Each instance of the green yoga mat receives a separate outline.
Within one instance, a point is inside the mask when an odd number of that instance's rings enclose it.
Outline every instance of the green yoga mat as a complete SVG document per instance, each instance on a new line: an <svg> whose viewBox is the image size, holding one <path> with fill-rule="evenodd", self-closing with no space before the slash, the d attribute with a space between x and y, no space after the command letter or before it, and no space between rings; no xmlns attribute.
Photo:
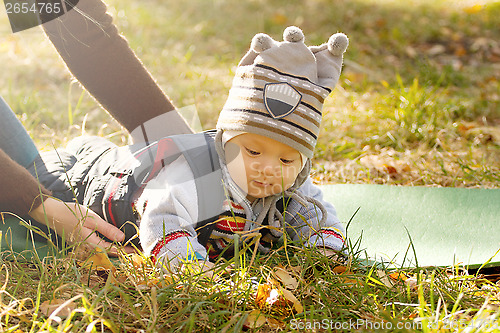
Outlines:
<svg viewBox="0 0 500 333"><path fill-rule="evenodd" d="M46 234L47 228L41 228L27 227L29 220L20 219L4 213L4 218L0 220L0 229L2 236L0 240L2 254L4 259L13 259L14 255L18 260L35 261L42 259L48 255L56 255L59 251L56 244L60 240L55 237L50 238Z"/></svg>
<svg viewBox="0 0 500 333"><path fill-rule="evenodd" d="M359 248L365 250L371 260L393 262L397 267L404 266L410 267L421 266L448 266L461 263L472 268L476 268L489 261L488 266L500 266L500 254L496 254L500 247L500 189L473 189L387 186L383 185L349 185L327 185L322 187L326 199L335 205L339 218L346 223L352 218L347 235L351 242L360 241ZM411 238L413 246L409 248Z"/></svg>
<svg viewBox="0 0 500 333"><path fill-rule="evenodd" d="M381 262L392 262L397 266L448 266L460 263L472 268L477 267L489 261L488 266L500 266L500 254L495 255L500 248L500 190L447 188L411 187L404 187L377 185L323 185L324 198L335 205L339 218L346 223L351 220L348 230L348 237L353 244L359 241L357 247L366 251L369 259ZM8 218L5 225L0 222L0 230L3 230L2 250L12 248L19 252L33 248L30 234L25 227L20 225L15 218ZM31 233L35 238L35 244L40 257L45 256L54 247L43 238L35 234ZM409 248L411 238L413 246Z"/></svg>

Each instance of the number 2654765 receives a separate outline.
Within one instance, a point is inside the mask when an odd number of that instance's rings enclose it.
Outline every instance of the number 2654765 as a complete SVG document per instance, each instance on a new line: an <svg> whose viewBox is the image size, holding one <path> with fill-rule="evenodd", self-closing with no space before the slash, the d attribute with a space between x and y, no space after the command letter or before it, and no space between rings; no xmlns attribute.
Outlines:
<svg viewBox="0 0 500 333"><path fill-rule="evenodd" d="M59 2L46 2L48 3L40 2L31 4L26 2L18 2L12 3L7 1L5 4L7 14L58 14L62 12L62 4Z"/></svg>

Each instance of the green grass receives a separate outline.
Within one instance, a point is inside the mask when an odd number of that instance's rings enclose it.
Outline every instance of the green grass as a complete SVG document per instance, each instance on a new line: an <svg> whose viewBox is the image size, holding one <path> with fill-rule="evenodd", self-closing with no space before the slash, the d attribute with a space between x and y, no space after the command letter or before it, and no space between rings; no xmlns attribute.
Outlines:
<svg viewBox="0 0 500 333"><path fill-rule="evenodd" d="M470 273L463 267L405 269L405 278L394 279L389 276L393 271L364 261L362 253L350 242L349 249L353 256L347 263L325 257L313 249L302 249L289 241L267 255L252 256L253 246L242 252L232 260L220 262L215 268L218 278L214 279L185 271L172 275L162 275L146 260L141 263L126 255L113 260L114 270L97 270L81 263L92 253L84 248L77 249L73 254L26 262L21 255L15 260L4 260L0 276L0 330L8 332L37 332L41 331L62 332L237 332L252 325L248 315L255 309L269 320L263 326L248 330L260 332L279 331L301 332L307 327L321 328L325 331L372 331L374 327L386 331L411 332L465 332L469 325L483 326L477 332L500 323L498 319L498 286L479 273ZM271 282L274 286L285 285L273 273L279 265L298 281L296 286L288 288L304 308L303 312L291 311L292 304L266 305L256 300L257 285ZM44 303L53 299L73 302L66 314L47 316L43 311Z"/></svg>
<svg viewBox="0 0 500 333"><path fill-rule="evenodd" d="M213 128L229 89L235 67L256 32L265 32L279 40L286 25L298 25L303 29L309 44L323 43L333 32L342 31L350 37L350 43L338 87L326 102L322 128L314 162L313 179L320 183L356 183L499 188L500 179L500 1L354 0L269 1L187 0L182 2L150 0L140 2L109 0L110 12L135 51L165 91L179 107L195 106L205 129ZM498 285L463 267L436 269L417 268L406 272L417 280L415 289L400 281L390 285L383 270L354 261L348 273L340 274L334 269L339 263L327 260L311 250L299 250L290 246L273 252L268 256L257 256L250 267L250 257L242 258L241 267L223 276L222 283L215 283L185 274L164 285L150 286L138 285L142 278L130 274L144 274L152 280L151 269L130 270L126 257L115 263L119 273L127 277L118 285L106 282L106 273L89 272L77 265L72 257L30 263L4 260L0 277L0 331L136 332L197 331L240 331L249 311L255 307L255 286L250 279L264 282L275 265L298 267L299 286L293 292L305 308L304 313L280 318L285 327L266 326L259 331L289 331L330 318L336 323L363 320L367 323L409 323L401 331L445 332L466 331L465 325L484 323L477 331L487 331L488 324L498 324ZM12 35L4 10L0 12L0 93L12 107L42 150L62 145L82 132L85 117L85 132L111 137L116 143L126 143L126 133L71 78L53 49L38 28ZM55 297L67 300L75 297L75 312L58 322L42 314L38 307L42 302ZM353 248L353 258L361 260L363 256Z"/></svg>

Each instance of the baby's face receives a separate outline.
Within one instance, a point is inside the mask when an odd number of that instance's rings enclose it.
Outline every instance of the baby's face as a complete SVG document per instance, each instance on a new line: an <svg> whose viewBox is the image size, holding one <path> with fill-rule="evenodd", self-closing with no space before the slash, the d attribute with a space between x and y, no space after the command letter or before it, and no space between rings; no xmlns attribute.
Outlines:
<svg viewBox="0 0 500 333"><path fill-rule="evenodd" d="M301 170L302 165L301 156L297 150L277 141L267 137L251 133L244 133L233 138L225 144L225 152L228 169L231 177L240 188L247 193L247 198L251 201L280 193L292 186Z"/></svg>

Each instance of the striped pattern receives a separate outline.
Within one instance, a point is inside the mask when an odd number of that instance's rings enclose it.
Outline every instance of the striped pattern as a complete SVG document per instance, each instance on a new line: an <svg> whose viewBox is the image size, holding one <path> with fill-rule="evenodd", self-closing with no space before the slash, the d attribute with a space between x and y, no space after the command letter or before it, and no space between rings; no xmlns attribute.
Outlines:
<svg viewBox="0 0 500 333"><path fill-rule="evenodd" d="M165 236L162 240L157 243L151 252L151 258L153 262L155 262L158 255L163 247L165 247L168 243L181 237L188 237L191 235L185 231L175 231Z"/></svg>
<svg viewBox="0 0 500 333"><path fill-rule="evenodd" d="M269 98L278 99L283 95L285 95L290 98L290 101L294 104L300 101L301 97L300 95L296 93L296 90L295 90L290 86L275 84L268 89L268 96Z"/></svg>
<svg viewBox="0 0 500 333"><path fill-rule="evenodd" d="M345 239L343 235L340 231L339 229L332 227L330 228L324 228L319 230L319 233L323 235L325 237L331 236L335 237L339 239L343 242L345 241Z"/></svg>
<svg viewBox="0 0 500 333"><path fill-rule="evenodd" d="M228 245L231 245L233 241L233 235L238 232L242 232L244 230L246 222L244 208L231 200L225 200L223 207L225 212L219 216L219 219L215 221L215 227L211 234L207 244L208 254L211 259L215 259L217 257L225 250L224 254L230 256L234 255L232 249L227 249Z"/></svg>
<svg viewBox="0 0 500 333"><path fill-rule="evenodd" d="M266 136L295 148L306 156L312 158L320 128L323 102L330 92L330 89L318 85L305 78L281 72L275 68L261 64L238 67L226 104L220 114L217 125L217 129L244 131ZM298 96L292 93L300 93L300 102L295 110L282 118L274 118L266 108L264 100L264 91L266 84L281 83L289 83L295 90L289 87L290 98L298 100ZM272 96L277 95L288 92L270 89L266 92Z"/></svg>

